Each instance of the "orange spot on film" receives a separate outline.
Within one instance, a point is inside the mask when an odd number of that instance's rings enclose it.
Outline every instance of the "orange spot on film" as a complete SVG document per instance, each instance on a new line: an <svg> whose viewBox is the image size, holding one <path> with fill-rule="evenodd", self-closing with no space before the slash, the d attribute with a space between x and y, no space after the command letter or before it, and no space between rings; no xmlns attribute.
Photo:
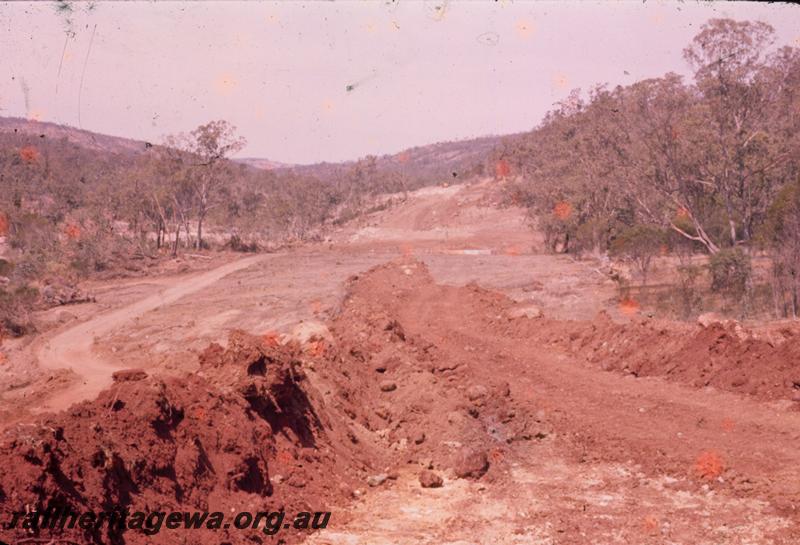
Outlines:
<svg viewBox="0 0 800 545"><path fill-rule="evenodd" d="M292 463L294 458L291 453L287 450L279 450L275 458L280 462L284 464L288 464Z"/></svg>
<svg viewBox="0 0 800 545"><path fill-rule="evenodd" d="M554 206L553 213L558 219L565 220L569 218L572 215L573 209L572 205L569 202L563 201L558 203Z"/></svg>
<svg viewBox="0 0 800 545"><path fill-rule="evenodd" d="M7 217L4 213L0 212L0 236L4 236L8 233L10 225L9 221Z"/></svg>
<svg viewBox="0 0 800 545"><path fill-rule="evenodd" d="M270 347L276 347L280 344L279 341L279 336L277 332L273 331L268 331L262 335L262 341L265 346Z"/></svg>
<svg viewBox="0 0 800 545"><path fill-rule="evenodd" d="M306 346L306 352L313 357L323 357L326 351L327 347L326 342L323 340L309 342Z"/></svg>
<svg viewBox="0 0 800 545"><path fill-rule="evenodd" d="M639 311L640 307L639 303L635 300L630 298L626 298L621 300L619 304L619 309L623 314L630 315L635 314Z"/></svg>
<svg viewBox="0 0 800 545"><path fill-rule="evenodd" d="M569 85L569 81L568 77L564 74L558 73L553 76L552 81L553 86L559 89L565 89Z"/></svg>
<svg viewBox="0 0 800 545"><path fill-rule="evenodd" d="M504 250L505 255L512 256L519 256L521 253L520 247L513 245L509 246L507 246Z"/></svg>
<svg viewBox="0 0 800 545"><path fill-rule="evenodd" d="M660 521L656 516L652 515L646 515L643 521L643 525L646 532L652 534L658 531L660 525Z"/></svg>
<svg viewBox="0 0 800 545"><path fill-rule="evenodd" d="M412 245L405 243L400 245L400 250L403 256L405 257L409 257L413 256L414 250Z"/></svg>
<svg viewBox="0 0 800 545"><path fill-rule="evenodd" d="M490 460L494 463L497 463L501 461L504 457L504 455L503 451L499 448L494 448L489 452L489 456Z"/></svg>
<svg viewBox="0 0 800 545"><path fill-rule="evenodd" d="M238 87L239 83L236 77L230 73L225 73L219 75L214 82L214 87L218 94L223 95L228 95L234 91Z"/></svg>
<svg viewBox="0 0 800 545"><path fill-rule="evenodd" d="M496 162L495 168L495 172L496 178L503 178L507 177L511 174L511 170L510 166L506 160L502 159Z"/></svg>
<svg viewBox="0 0 800 545"><path fill-rule="evenodd" d="M521 20L516 23L515 28L519 36L523 37L527 37L531 35L535 31L535 27L533 23L525 20Z"/></svg>
<svg viewBox="0 0 800 545"><path fill-rule="evenodd" d="M735 430L736 424L734 420L730 418L725 418L722 422L721 426L724 431L728 432L732 432Z"/></svg>
<svg viewBox="0 0 800 545"><path fill-rule="evenodd" d="M19 154L22 160L28 163L36 162L39 158L39 153L37 149L33 146L26 146L20 149Z"/></svg>
<svg viewBox="0 0 800 545"><path fill-rule="evenodd" d="M68 224L64 229L65 236L71 240L76 240L80 238L81 234L81 230L79 226L74 224Z"/></svg>
<svg viewBox="0 0 800 545"><path fill-rule="evenodd" d="M703 480L713 480L719 477L725 469L724 462L720 454L712 450L701 452L697 458L693 466L693 471L696 476Z"/></svg>

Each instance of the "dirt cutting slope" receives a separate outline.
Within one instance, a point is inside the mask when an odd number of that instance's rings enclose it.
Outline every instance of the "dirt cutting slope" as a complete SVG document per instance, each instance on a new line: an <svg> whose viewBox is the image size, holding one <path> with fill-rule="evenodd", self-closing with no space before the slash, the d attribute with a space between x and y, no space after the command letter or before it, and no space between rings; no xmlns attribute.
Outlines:
<svg viewBox="0 0 800 545"><path fill-rule="evenodd" d="M358 220L337 235L335 240L354 246L401 245L407 253L413 250L423 251L436 250L465 251L514 255L521 253L528 253L539 240L538 235L530 229L525 209L515 206L503 207L502 183L490 178L458 185L428 187L403 195L394 196L394 205L385 210L376 212Z"/></svg>

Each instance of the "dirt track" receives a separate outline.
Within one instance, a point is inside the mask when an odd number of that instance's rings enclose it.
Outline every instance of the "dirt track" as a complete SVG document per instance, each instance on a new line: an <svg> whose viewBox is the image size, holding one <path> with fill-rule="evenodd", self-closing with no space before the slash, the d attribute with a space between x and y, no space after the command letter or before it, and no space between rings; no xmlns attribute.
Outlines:
<svg viewBox="0 0 800 545"><path fill-rule="evenodd" d="M180 283L129 305L95 317L69 328L50 339L36 352L41 368L48 370L72 369L78 376L74 384L48 399L40 410L62 410L75 403L96 397L99 392L110 385L112 374L121 369L119 365L95 354L93 347L96 339L111 332L125 327L146 313L164 305L168 305L183 297L198 291L216 282L227 275L255 264L269 256L256 256L235 261L186 279L181 279Z"/></svg>
<svg viewBox="0 0 800 545"><path fill-rule="evenodd" d="M699 387L687 376L637 378L619 366L603 370L604 362L614 360L611 337L601 351L594 336L607 331L602 321L591 321L599 310L615 311L613 287L584 264L535 252L536 237L523 230L520 211L487 208L491 193L485 185L430 192L338 233L332 244L234 262L58 333L37 353L46 368L71 367L89 379L50 398L45 410L92 397L110 382L111 372L124 367L144 367L166 376L198 373L198 355L212 340L226 346L227 332L236 327L258 334L292 333L298 321L309 327L324 322L333 330L332 348L314 345L306 373L332 423L325 431L333 449L346 437L356 437L368 461L355 461L339 451L337 466L308 464L303 475L313 489L313 468L320 468L315 487L341 477L343 490L330 528L308 539L312 545L445 544L796 544L800 501L800 416L789 399L791 389L770 375L769 400L724 387ZM623 359L644 358L651 375L659 375L652 346L664 342L666 361L682 352L669 350L695 335L699 326L662 324L650 338L631 328L615 332L614 343L627 343ZM468 445L489 451L490 471L478 481L455 478L452 457ZM751 370L749 357L758 346L740 343L713 363ZM442 489L422 489L417 481L421 467L429 465L445 478ZM533 304L544 310L545 318L511 318L513 309ZM761 348L757 360L764 370L787 353ZM372 489L365 482L388 466L396 478ZM466 393L479 384L492 394L476 405ZM270 460L270 475L288 474L279 457ZM288 436L277 443L302 458ZM710 356L722 342L714 336L706 350ZM386 379L396 384L391 393L377 387ZM427 439L416 447L411 439L422 431ZM298 491L276 483L276 494ZM369 268L389 261L393 264L364 273ZM387 368L376 375L376 363Z"/></svg>

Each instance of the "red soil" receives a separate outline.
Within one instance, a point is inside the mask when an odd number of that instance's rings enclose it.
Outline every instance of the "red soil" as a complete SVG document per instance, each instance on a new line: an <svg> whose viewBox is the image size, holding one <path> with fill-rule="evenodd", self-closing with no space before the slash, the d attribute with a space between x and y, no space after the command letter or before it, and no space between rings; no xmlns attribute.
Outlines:
<svg viewBox="0 0 800 545"><path fill-rule="evenodd" d="M332 341L315 336L306 345L277 343L277 337L233 333L226 348L212 343L200 356L200 372L177 378L142 377L140 372L123 374L94 401L82 403L65 412L7 430L0 449L0 509L6 512L58 499L81 511L123 504L134 510L326 510L362 493L364 485L389 486L399 470L411 464L427 484L437 481L427 470L494 483L538 441L556 434L564 451L580 462L616 461L635 464L643 473L680 475L696 486L711 486L721 494L761 498L794 522L800 498L793 412L773 417L774 411L752 400L693 388L708 385L760 399L790 399L799 378L791 369L799 354L794 331L784 330L781 342L750 339L734 326L672 327L649 321L619 325L602 316L586 323L514 316L517 305L505 296L473 284L457 288L436 284L423 263L404 258L350 278L345 299L329 323ZM214 542L246 543L297 542L303 534L287 532L271 537L233 530L213 534ZM62 536L80 543L150 543L147 537L134 532L123 535L78 533ZM562 530L565 543L579 542L591 531L574 520ZM597 370L598 366L636 376L664 376L685 386L627 378ZM160 533L158 543L182 543L183 532ZM659 523L649 514L639 531L649 534ZM21 539L23 535L0 531L1 539ZM797 528L788 527L781 536L790 536Z"/></svg>

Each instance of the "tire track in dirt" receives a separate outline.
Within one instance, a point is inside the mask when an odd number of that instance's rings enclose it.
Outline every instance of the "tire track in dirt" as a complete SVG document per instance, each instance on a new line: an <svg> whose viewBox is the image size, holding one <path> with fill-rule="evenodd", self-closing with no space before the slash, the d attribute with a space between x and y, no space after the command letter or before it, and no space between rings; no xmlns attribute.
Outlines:
<svg viewBox="0 0 800 545"><path fill-rule="evenodd" d="M46 370L72 369L78 376L78 380L67 388L50 397L39 411L62 410L75 403L94 398L102 390L112 383L112 374L123 368L93 353L92 348L96 339L122 327L130 321L164 305L169 304L207 287L228 275L251 266L271 256L261 255L241 259L185 279L177 279L178 284L131 304L94 317L54 336L35 352L40 366Z"/></svg>

